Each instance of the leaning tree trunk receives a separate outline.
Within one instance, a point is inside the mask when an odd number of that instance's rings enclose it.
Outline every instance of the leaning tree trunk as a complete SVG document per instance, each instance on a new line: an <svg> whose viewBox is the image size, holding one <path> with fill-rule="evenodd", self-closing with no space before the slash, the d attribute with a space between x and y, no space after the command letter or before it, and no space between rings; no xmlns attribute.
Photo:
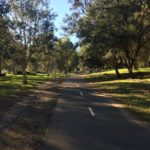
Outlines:
<svg viewBox="0 0 150 150"><path fill-rule="evenodd" d="M133 75L133 70L135 62L136 62L135 59L131 58L131 56L130 56L128 51L126 51L126 57L125 62L127 70L128 68L129 77L132 78L133 78L134 74Z"/></svg>
<svg viewBox="0 0 150 150"><path fill-rule="evenodd" d="M114 63L114 67L116 74L117 78L120 78L121 77L121 73L120 75L119 70L117 58L114 53L113 55Z"/></svg>
<svg viewBox="0 0 150 150"><path fill-rule="evenodd" d="M128 68L129 77L132 78L134 77L133 70L133 66L131 65L129 65Z"/></svg>
<svg viewBox="0 0 150 150"><path fill-rule="evenodd" d="M113 67L115 68L116 76L119 78L122 76L120 75L119 70L117 66Z"/></svg>

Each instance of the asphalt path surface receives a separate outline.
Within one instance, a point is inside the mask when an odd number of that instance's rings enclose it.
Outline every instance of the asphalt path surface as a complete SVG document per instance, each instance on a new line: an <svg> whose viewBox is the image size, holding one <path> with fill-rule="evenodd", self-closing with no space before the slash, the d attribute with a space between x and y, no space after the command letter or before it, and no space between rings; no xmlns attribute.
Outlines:
<svg viewBox="0 0 150 150"><path fill-rule="evenodd" d="M47 150L150 150L150 131L148 127L147 128L136 123L133 118L124 112L121 108L113 107L113 101L103 97L98 96L94 93L100 93L98 90L90 88L86 85L80 77L72 77L63 82L60 86L60 91L57 98L58 100L58 104L54 112L45 136L44 143L43 147L40 149Z"/></svg>

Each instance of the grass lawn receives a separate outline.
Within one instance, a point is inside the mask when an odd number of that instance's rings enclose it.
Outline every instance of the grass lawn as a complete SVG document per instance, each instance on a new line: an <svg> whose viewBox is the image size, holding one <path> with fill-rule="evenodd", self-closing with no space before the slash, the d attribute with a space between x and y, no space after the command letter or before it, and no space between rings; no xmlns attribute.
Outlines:
<svg viewBox="0 0 150 150"><path fill-rule="evenodd" d="M138 116L142 119L149 122L150 124L150 68L141 68L139 69L134 71L136 77L133 79L128 78L127 71L126 69L120 69L121 75L122 73L122 77L121 79L117 79L115 76L115 72L114 70L98 73L88 74L90 75L85 76L86 80L92 84L92 85L101 89L102 93L105 93L108 97L112 97L114 99L118 100L119 103L125 104L125 108L126 108L131 112Z"/></svg>
<svg viewBox="0 0 150 150"><path fill-rule="evenodd" d="M23 86L22 81L22 76L15 76L9 75L5 77L0 77L0 125L6 124L4 120L12 120L4 116L7 114L12 116L13 120L9 123L8 123L2 128L0 136L0 149L6 150L10 149L13 150L22 150L33 149L37 150L42 143L43 137L49 122L52 111L56 104L57 103L56 98L53 98L58 91L54 84L58 85L66 75L59 74L56 76L60 79L58 81L47 84L42 84L43 82L48 81L54 79L54 75L49 76L42 74L38 74L40 75L28 76L28 84ZM31 88L31 91L27 90ZM15 110L14 107L12 107L15 106Z"/></svg>
<svg viewBox="0 0 150 150"><path fill-rule="evenodd" d="M40 74L36 75L29 75L28 78L28 83L27 85L23 85L22 82L22 76L20 75L12 76L14 75L8 75L5 77L0 77L0 118L4 113L8 111L9 107L10 107L14 104L22 100L22 96L27 92L27 90L34 88L39 85L46 81L54 79L54 75L50 75L49 77L45 74ZM57 77L62 78L66 76L62 74L57 74Z"/></svg>
<svg viewBox="0 0 150 150"><path fill-rule="evenodd" d="M13 94L15 94L24 90L32 88L44 82L49 80L54 79L54 75L50 75L49 77L45 74L40 74L36 75L28 75L28 83L27 85L23 85L22 82L22 76L20 75L12 76L14 75L8 75L5 77L0 77L0 97L3 96ZM66 75L61 74L57 74L57 77L61 77L61 78L65 76Z"/></svg>

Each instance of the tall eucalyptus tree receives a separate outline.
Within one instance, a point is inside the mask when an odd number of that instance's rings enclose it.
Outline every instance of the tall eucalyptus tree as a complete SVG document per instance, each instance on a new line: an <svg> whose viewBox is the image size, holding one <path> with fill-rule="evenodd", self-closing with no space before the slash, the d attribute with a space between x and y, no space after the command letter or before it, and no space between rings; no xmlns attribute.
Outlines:
<svg viewBox="0 0 150 150"><path fill-rule="evenodd" d="M8 3L4 0L0 0L0 76L2 73L2 62L3 56L5 52L7 43L9 40L8 34L9 36L8 27L8 21L7 14L9 13L10 9L10 7Z"/></svg>
<svg viewBox="0 0 150 150"><path fill-rule="evenodd" d="M13 22L13 27L11 28L11 32L13 35L18 47L19 51L19 60L21 65L23 77L23 83L26 84L27 84L27 80L26 71L27 66L32 55L39 50L39 46L37 40L39 40L39 37L42 33L43 35L43 24L45 24L45 17L47 14L47 8L48 6L46 1L42 0L32 0L34 1L26 0L10 0L11 8L12 12L11 13L11 18Z"/></svg>

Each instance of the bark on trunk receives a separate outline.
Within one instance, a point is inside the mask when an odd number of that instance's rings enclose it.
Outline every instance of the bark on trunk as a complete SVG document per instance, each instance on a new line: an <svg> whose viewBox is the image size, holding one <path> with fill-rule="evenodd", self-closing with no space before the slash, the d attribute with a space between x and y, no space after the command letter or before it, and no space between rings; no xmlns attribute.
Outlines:
<svg viewBox="0 0 150 150"><path fill-rule="evenodd" d="M134 64L133 68L136 70L138 70L138 65L136 64Z"/></svg>
<svg viewBox="0 0 150 150"><path fill-rule="evenodd" d="M118 67L118 63L117 58L115 54L113 54L114 62L114 67L116 74L116 75L119 79L121 77L121 73L120 75L118 68L120 67Z"/></svg>
<svg viewBox="0 0 150 150"><path fill-rule="evenodd" d="M118 67L115 67L115 68L116 75L119 79L121 76L119 72Z"/></svg>
<svg viewBox="0 0 150 150"><path fill-rule="evenodd" d="M129 68L128 66L129 77L132 78L134 77L133 71L133 67L131 65Z"/></svg>
<svg viewBox="0 0 150 150"><path fill-rule="evenodd" d="M132 78L134 77L133 70L135 62L135 58L134 61L132 58L132 61L130 57L126 57L125 61L126 65L127 70L128 68L129 77Z"/></svg>

